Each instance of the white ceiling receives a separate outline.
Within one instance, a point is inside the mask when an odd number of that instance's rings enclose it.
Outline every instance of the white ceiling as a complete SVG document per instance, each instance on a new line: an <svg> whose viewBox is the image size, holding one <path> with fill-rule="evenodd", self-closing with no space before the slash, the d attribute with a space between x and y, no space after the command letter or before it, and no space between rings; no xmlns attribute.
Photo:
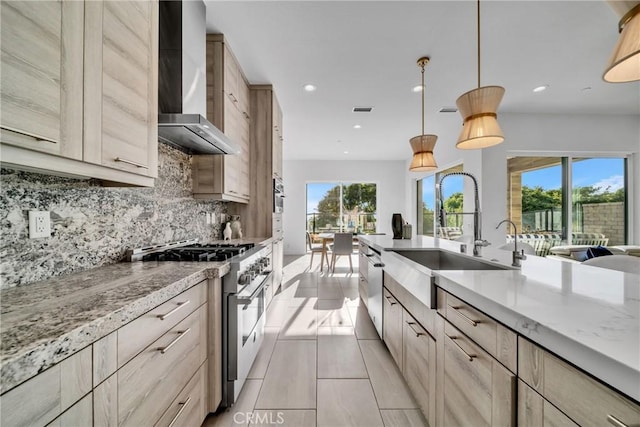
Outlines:
<svg viewBox="0 0 640 427"><path fill-rule="evenodd" d="M273 83L284 114L285 159L408 159L412 153L407 140L420 133L420 94L410 90L420 83L420 69L416 64L417 58L426 55L432 58L426 69L426 133L437 133L461 124L459 113L438 113L442 106L454 106L458 95L476 87L476 2L471 1L207 1L207 32L219 32L225 35L249 82L253 84ZM498 113L636 114L640 115L640 83L611 84L603 82L601 76L617 37L618 17L604 1L483 1L481 5L482 45L482 85L501 85L507 89ZM374 106L373 113L352 113L352 106ZM318 86L317 92L307 93L302 89L307 82ZM547 91L533 94L533 87L549 84ZM353 124L360 124L363 128L355 130Z"/></svg>

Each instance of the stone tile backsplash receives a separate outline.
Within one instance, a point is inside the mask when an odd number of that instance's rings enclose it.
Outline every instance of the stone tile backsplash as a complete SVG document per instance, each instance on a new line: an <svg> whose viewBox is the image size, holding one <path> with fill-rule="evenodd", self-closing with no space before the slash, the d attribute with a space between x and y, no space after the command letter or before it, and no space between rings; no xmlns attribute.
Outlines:
<svg viewBox="0 0 640 427"><path fill-rule="evenodd" d="M197 237L202 241L217 239L221 234L220 224L208 225L205 213L216 213L219 222L220 213L226 213L226 203L192 199L191 156L159 143L159 166L158 177L155 188L128 188L104 187L94 180L79 180L5 169L0 170L0 288L8 288L121 261L127 248ZM51 212L52 237L48 238L28 239L28 210L46 210Z"/></svg>

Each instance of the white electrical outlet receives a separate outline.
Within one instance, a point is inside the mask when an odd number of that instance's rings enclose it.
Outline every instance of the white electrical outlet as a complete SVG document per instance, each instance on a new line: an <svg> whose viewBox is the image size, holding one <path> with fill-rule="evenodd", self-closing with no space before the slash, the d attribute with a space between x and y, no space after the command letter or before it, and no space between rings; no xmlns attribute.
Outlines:
<svg viewBox="0 0 640 427"><path fill-rule="evenodd" d="M50 215L50 211L29 211L29 238L33 239L34 238L50 237L51 233Z"/></svg>

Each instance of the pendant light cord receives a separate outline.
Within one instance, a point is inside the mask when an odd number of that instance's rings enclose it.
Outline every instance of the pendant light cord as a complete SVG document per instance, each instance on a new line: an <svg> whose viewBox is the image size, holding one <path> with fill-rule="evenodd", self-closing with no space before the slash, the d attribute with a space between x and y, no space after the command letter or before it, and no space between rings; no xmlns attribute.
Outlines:
<svg viewBox="0 0 640 427"><path fill-rule="evenodd" d="M425 119L424 108L425 102L424 104L425 93L426 87L425 89L424 80L424 65L425 64L421 65L421 70L422 96L422 130L421 135L424 135L424 125Z"/></svg>
<svg viewBox="0 0 640 427"><path fill-rule="evenodd" d="M478 88L480 88L481 82L480 72L481 68L481 57L480 52L481 48L480 37L480 0L477 0L477 62L478 66L477 75L477 82Z"/></svg>

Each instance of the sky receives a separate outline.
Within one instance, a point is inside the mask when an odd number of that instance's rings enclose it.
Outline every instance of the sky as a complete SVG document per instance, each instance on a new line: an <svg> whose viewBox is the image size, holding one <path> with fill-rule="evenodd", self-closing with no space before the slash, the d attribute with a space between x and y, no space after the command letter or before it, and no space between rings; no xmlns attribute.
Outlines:
<svg viewBox="0 0 640 427"><path fill-rule="evenodd" d="M609 191L614 191L624 186L624 160L619 158L599 158L597 159L589 159L581 161L574 161L572 168L573 170L572 179L574 187L591 186L600 187L604 192L609 186ZM522 185L531 187L540 186L544 189L557 189L561 188L561 165L551 167L522 173Z"/></svg>

